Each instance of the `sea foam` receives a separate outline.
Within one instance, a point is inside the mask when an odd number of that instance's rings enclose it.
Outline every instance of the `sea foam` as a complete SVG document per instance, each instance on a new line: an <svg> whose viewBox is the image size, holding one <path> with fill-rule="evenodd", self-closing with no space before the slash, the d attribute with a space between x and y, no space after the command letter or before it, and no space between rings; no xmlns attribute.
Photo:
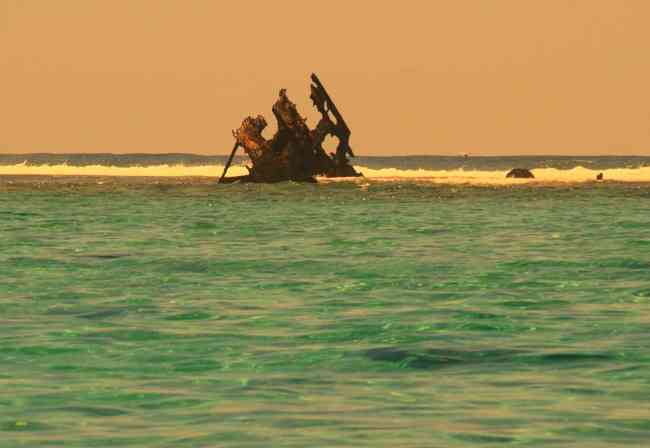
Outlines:
<svg viewBox="0 0 650 448"><path fill-rule="evenodd" d="M136 166L87 165L81 166L64 164L42 164L36 165L24 163L10 165L0 165L0 175L9 175L76 176L122 176L145 177L219 177L224 169L223 165L209 165L189 166L181 164L173 165L164 164L158 165ZM248 172L244 166L239 165L230 167L228 176L246 175Z"/></svg>
<svg viewBox="0 0 650 448"><path fill-rule="evenodd" d="M603 173L605 180L624 182L650 182L650 167L630 168L619 168L600 170L595 170L579 166L569 169L545 168L536 168L531 170L536 178L532 179L520 179L506 178L507 170L468 170L460 169L446 170L400 169L389 168L375 169L363 166L356 166L357 170L363 173L365 177L372 179L391 180L413 179L437 183L464 184L503 185L522 183L574 183L594 181L599 173Z"/></svg>
<svg viewBox="0 0 650 448"><path fill-rule="evenodd" d="M595 170L579 166L569 169L545 168L532 168L535 179L506 179L507 170L466 170L462 169L442 170L419 169L373 168L365 166L354 166L367 179L386 181L415 180L435 183L452 184L503 185L525 183L574 183L595 181L598 174L602 172L605 180L624 182L650 182L650 167L628 168L615 168L600 170ZM21 163L10 165L0 165L0 175L80 176L123 176L146 177L219 177L223 170L223 164L190 166L180 164L170 165L166 164L143 166L88 165L82 166L63 164L33 164ZM239 176L249 173L244 165L233 165L228 172L228 176Z"/></svg>

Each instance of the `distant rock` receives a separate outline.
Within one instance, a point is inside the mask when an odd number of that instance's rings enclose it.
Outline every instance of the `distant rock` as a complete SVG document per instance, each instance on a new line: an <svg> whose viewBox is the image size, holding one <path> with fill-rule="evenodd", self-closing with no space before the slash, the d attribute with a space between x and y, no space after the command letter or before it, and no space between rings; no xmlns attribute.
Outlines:
<svg viewBox="0 0 650 448"><path fill-rule="evenodd" d="M533 173L529 170L524 168L514 168L506 174L506 178L534 178L534 177Z"/></svg>

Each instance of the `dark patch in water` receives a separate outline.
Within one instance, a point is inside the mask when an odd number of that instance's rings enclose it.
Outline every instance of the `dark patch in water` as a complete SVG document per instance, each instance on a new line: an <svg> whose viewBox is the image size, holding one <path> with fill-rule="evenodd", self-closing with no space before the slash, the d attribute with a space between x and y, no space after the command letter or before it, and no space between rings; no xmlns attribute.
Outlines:
<svg viewBox="0 0 650 448"><path fill-rule="evenodd" d="M93 407L87 406L69 406L67 407L57 408L56 410L67 412L74 412L83 414L88 416L95 417L107 417L127 415L128 412L120 409L114 408Z"/></svg>
<svg viewBox="0 0 650 448"><path fill-rule="evenodd" d="M140 408L152 410L169 409L175 409L192 407L201 405L205 401L197 399L177 399L175 400L167 400L150 403L143 403L137 406Z"/></svg>
<svg viewBox="0 0 650 448"><path fill-rule="evenodd" d="M564 389L564 392L568 394L583 395L590 396L594 396L607 395L609 392L606 390L602 390L590 388L569 387Z"/></svg>
<svg viewBox="0 0 650 448"><path fill-rule="evenodd" d="M111 309L107 309L89 313L78 315L77 317L86 319L97 320L118 316L122 316L128 314L128 310L121 308L115 308Z"/></svg>
<svg viewBox="0 0 650 448"><path fill-rule="evenodd" d="M576 363L612 361L616 357L605 353L581 353L577 352L533 354L515 350L496 350L468 351L437 349L431 349L420 351L411 351L388 347L369 349L365 354L371 360L397 364L403 367L418 369L437 369L459 365L516 363L529 364L562 364L573 367Z"/></svg>
<svg viewBox="0 0 650 448"><path fill-rule="evenodd" d="M591 353L569 352L563 353L554 353L539 355L528 356L524 359L541 363L573 363L582 362L605 361L609 361L615 358L610 355L602 353Z"/></svg>
<svg viewBox="0 0 650 448"><path fill-rule="evenodd" d="M642 289L638 290L633 293L634 296L646 298L650 298L650 288L646 288L648 289Z"/></svg>
<svg viewBox="0 0 650 448"><path fill-rule="evenodd" d="M465 442L476 444L476 443L481 444L485 443L488 444L497 444L512 443L516 441L516 439L511 437L494 435L482 434L458 433L452 435L453 438Z"/></svg>
<svg viewBox="0 0 650 448"><path fill-rule="evenodd" d="M209 313L198 311L194 311L196 312L191 312L179 314L168 316L163 319L167 320L178 321L201 320L206 320L212 318L213 315Z"/></svg>
<svg viewBox="0 0 650 448"><path fill-rule="evenodd" d="M391 348L375 348L367 351L366 354L369 358L375 361L399 362L405 359L409 356L409 352L402 350Z"/></svg>
<svg viewBox="0 0 650 448"><path fill-rule="evenodd" d="M83 254L85 255L80 255L80 257L85 258L91 258L103 260L109 260L122 258L127 257L130 255L128 254Z"/></svg>
<svg viewBox="0 0 650 448"><path fill-rule="evenodd" d="M411 352L409 351L387 347L367 350L366 354L371 360L395 363L408 367L418 369L432 369L448 367L456 365L481 363L500 362L506 360L513 359L515 355L520 354L518 351L504 350L465 351L438 349L431 349L420 352Z"/></svg>

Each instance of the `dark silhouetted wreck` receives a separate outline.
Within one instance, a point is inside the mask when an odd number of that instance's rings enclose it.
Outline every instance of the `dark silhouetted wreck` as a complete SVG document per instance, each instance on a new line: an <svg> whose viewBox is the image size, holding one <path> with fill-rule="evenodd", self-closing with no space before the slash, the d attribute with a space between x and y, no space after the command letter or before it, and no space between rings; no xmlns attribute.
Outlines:
<svg viewBox="0 0 650 448"><path fill-rule="evenodd" d="M237 181L250 182L315 181L315 176L338 177L353 177L360 176L351 165L348 156L354 157L349 141L351 132L336 106L316 75L311 74L311 99L322 116L315 128L311 131L306 124L306 119L299 114L294 103L289 100L285 89L280 90L279 98L273 106L272 110L278 124L278 131L269 141L261 135L268 124L263 116L247 117L238 129L232 132L236 142L219 181L221 183L229 183ZM239 146L243 148L253 165L248 167L249 175L226 177L226 173ZM335 153L327 154L321 145L327 136L336 137L339 142Z"/></svg>

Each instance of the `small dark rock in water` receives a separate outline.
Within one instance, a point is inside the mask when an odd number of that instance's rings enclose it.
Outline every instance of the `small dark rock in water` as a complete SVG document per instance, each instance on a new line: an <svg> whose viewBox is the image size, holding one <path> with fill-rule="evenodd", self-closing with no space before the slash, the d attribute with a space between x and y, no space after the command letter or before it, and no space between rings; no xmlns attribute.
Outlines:
<svg viewBox="0 0 650 448"><path fill-rule="evenodd" d="M514 168L506 174L506 178L534 178L534 177L533 173L529 170L524 168Z"/></svg>
<svg viewBox="0 0 650 448"><path fill-rule="evenodd" d="M597 175L596 180L600 181L604 179L604 174L602 172Z"/></svg>

